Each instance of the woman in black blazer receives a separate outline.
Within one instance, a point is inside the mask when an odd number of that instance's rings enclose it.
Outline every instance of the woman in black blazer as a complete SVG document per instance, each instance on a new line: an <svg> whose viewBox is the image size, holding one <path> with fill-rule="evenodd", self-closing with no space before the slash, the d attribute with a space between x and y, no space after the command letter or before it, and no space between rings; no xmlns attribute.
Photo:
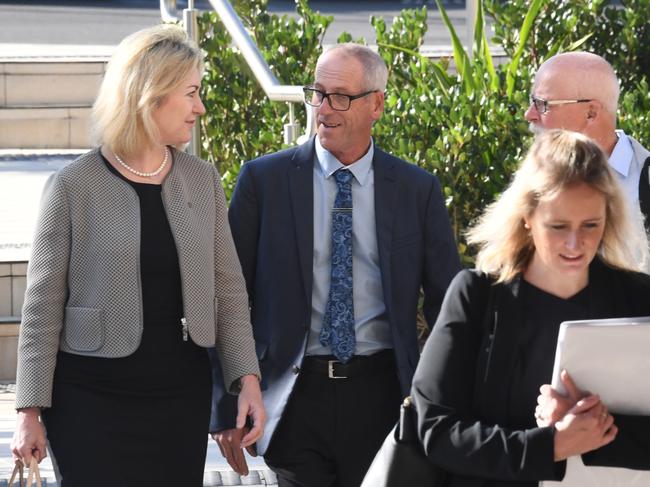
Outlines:
<svg viewBox="0 0 650 487"><path fill-rule="evenodd" d="M532 487L545 480L561 480L565 474L567 457L581 455L585 465L616 466L634 469L650 469L650 418L613 415L597 396L578 392L565 373L564 379L573 397L561 397L547 385L536 409L540 386L550 384L559 325L565 320L650 315L650 276L638 272L647 257L647 240L635 231L625 200L605 157L596 144L582 135L554 129L539 136L509 187L469 232L470 242L478 245L477 270L461 272L450 285L437 321L421 357L413 382L412 394L418 414L418 433L429 459L448 473L444 487L471 486Z"/></svg>

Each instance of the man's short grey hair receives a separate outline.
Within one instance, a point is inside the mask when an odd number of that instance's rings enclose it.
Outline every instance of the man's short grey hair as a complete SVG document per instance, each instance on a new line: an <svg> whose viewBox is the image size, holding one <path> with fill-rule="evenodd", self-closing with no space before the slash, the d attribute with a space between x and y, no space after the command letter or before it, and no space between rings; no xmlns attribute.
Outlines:
<svg viewBox="0 0 650 487"><path fill-rule="evenodd" d="M339 52L347 56L355 58L362 64L364 75L364 79L367 90L375 90L383 92L386 90L388 71L386 64L379 54L369 47L359 44L349 42L338 44L329 49L325 54Z"/></svg>

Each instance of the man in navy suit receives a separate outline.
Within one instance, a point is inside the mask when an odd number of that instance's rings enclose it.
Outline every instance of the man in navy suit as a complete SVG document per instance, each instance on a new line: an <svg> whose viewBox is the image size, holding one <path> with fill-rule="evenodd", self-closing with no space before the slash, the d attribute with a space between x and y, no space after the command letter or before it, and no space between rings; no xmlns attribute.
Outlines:
<svg viewBox="0 0 650 487"><path fill-rule="evenodd" d="M229 210L230 223L249 292L256 345L262 373L262 385L268 417L267 428L256 449L278 476L279 486L358 487L380 444L397 419L400 401L408 393L419 353L415 322L421 288L424 292L424 312L429 326L433 325L448 285L461 266L439 184L434 176L377 148L371 137L372 126L382 115L388 70L381 57L367 47L354 44L340 44L323 54L317 64L314 84L305 88L305 101L314 107L318 135L305 144L246 163L242 168ZM245 475L247 467L240 444L243 431L234 429L235 399L225 394L216 370L211 430L225 457L236 471Z"/></svg>

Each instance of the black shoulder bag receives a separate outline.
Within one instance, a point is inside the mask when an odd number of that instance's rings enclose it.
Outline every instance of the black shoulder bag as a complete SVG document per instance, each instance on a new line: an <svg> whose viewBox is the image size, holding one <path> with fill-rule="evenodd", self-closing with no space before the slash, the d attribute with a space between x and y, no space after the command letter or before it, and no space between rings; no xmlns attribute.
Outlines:
<svg viewBox="0 0 650 487"><path fill-rule="evenodd" d="M360 487L402 487L406 486L443 487L445 483L446 472L432 463L426 455L417 435L416 412L409 395L404 401L400 409L400 416L396 425L388 435L375 457ZM483 325L484 333L488 333L491 347L494 336L493 312L495 296L495 290L488 278L488 299L485 312Z"/></svg>
<svg viewBox="0 0 650 487"><path fill-rule="evenodd" d="M416 433L416 426L415 411L410 397L406 397L401 407L399 421L388 435L374 459L360 487L398 487L411 486L442 487L445 474L442 470L432 464L425 454Z"/></svg>

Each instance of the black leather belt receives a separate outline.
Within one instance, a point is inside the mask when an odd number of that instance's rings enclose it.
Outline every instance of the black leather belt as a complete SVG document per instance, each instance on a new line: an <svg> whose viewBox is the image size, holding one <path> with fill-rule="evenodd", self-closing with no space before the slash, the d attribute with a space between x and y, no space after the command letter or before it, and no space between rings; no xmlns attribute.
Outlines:
<svg viewBox="0 0 650 487"><path fill-rule="evenodd" d="M390 369L395 369L395 360L393 350L389 349L366 356L357 355L351 358L350 361L344 364L339 361L333 356L306 356L303 361L301 371L319 375L332 379L347 379Z"/></svg>

